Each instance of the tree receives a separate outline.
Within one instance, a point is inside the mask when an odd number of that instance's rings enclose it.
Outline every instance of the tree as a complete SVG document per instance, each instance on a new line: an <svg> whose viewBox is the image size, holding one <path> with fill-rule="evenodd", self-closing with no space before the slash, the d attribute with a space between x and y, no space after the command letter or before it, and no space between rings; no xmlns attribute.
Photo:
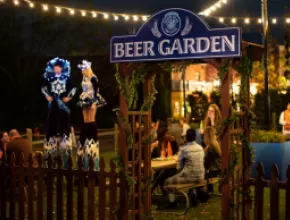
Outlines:
<svg viewBox="0 0 290 220"><path fill-rule="evenodd" d="M268 64L269 84L269 88L275 88L280 87L279 80L279 46L277 42L273 38L269 38L269 60ZM260 91L265 88L264 87L264 70L261 62L258 61L253 63L252 78L253 82L258 83L258 90Z"/></svg>

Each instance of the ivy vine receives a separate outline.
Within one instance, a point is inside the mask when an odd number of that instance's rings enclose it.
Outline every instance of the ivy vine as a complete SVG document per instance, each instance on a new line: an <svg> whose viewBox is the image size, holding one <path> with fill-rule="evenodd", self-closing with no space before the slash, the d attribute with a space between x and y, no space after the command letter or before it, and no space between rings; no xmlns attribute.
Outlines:
<svg viewBox="0 0 290 220"><path fill-rule="evenodd" d="M249 127L251 127L252 119L252 114L249 109L247 105L247 101L248 87L248 82L251 78L252 66L252 61L246 56L242 57L238 66L237 65L237 70L241 76L241 83L239 99L238 101L240 105L242 110L245 114L245 117L247 117L250 124ZM223 179L222 184L226 183L233 174L235 169L239 162L238 158L239 158L236 144L232 144L230 151L230 163L228 169L224 171L222 175ZM254 154L253 149L250 144L250 142L246 136L243 133L239 135L240 137L242 148L246 149L247 155L246 154L247 160L245 166L250 167L253 163ZM218 136L221 137L226 129L232 127L237 120L239 116L238 112L234 112L231 117L224 119L218 132ZM224 64L219 70L219 77L222 84L224 80L229 69L232 64L232 60L227 60ZM251 202L252 198L250 190L247 188L238 192L243 194L243 198L245 198L243 202ZM234 219L235 202L232 195L230 198L230 203L231 209L230 213L231 215L230 219Z"/></svg>
<svg viewBox="0 0 290 220"><path fill-rule="evenodd" d="M121 94L124 96L128 106L128 110L137 108L137 103L139 95L138 90L138 86L140 83L144 83L145 79L150 71L152 70L148 64L139 64L133 71L127 82L126 78L121 76L118 65L116 65L116 72L115 77L118 83ZM134 184L136 184L136 180L131 176L126 174L126 171L122 156L121 155L119 149L116 149L114 159L119 175L125 179L129 188L129 194L132 195L132 189ZM133 141L133 136L132 127L128 121L126 115L122 115L119 108L113 110L116 114L119 124L124 128L125 132L128 149L132 149L134 144ZM155 87L155 75L151 77L151 86L152 90L149 92L148 97L141 107L140 111L147 111L152 108L154 102L156 98L157 91ZM142 197L147 190L151 187L151 177L147 177L149 178L142 185ZM119 207L117 207L115 211L115 216L120 219ZM147 220L151 215L151 209L149 212L144 214Z"/></svg>

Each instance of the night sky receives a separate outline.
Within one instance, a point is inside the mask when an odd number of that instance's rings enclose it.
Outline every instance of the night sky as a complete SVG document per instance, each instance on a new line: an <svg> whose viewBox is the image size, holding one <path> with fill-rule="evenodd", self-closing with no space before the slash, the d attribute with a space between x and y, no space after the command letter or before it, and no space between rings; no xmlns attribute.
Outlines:
<svg viewBox="0 0 290 220"><path fill-rule="evenodd" d="M95 9L104 10L110 12L114 12L147 14L151 14L156 12L162 9L175 7L188 9L193 11L197 13L203 10L212 5L216 1L210 0L90 0L94 3L91 9ZM228 0L228 3L225 5L214 14L215 16L234 17L253 17L257 18L261 16L261 0ZM289 8L289 14L290 12L290 0L268 0L269 17L278 17L276 18L284 17L285 8ZM270 31L271 35L281 43L279 44L283 44L284 34L284 24L278 21L278 25L270 25ZM247 27L244 25L242 25L244 33L253 33L257 35L262 35L259 33L263 30L256 24L252 24ZM71 4L75 6L82 7L87 7L88 1L70 0ZM255 39L254 41L257 43L261 43L261 39ZM290 13L289 15L286 17L290 17Z"/></svg>

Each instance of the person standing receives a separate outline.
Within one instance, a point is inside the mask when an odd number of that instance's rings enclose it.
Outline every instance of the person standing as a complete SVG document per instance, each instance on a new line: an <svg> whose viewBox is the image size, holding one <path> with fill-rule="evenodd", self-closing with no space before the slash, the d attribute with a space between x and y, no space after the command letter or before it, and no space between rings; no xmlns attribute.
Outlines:
<svg viewBox="0 0 290 220"><path fill-rule="evenodd" d="M185 141L185 138L187 130L191 129L190 128L190 127L187 123L185 118L181 118L180 120L180 124L182 127L182 134L181 135L184 141Z"/></svg>
<svg viewBox="0 0 290 220"><path fill-rule="evenodd" d="M80 142L81 146L84 146L86 140L91 141L97 142L98 138L97 133L97 129L96 118L97 108L102 107L106 105L106 101L99 93L98 78L93 72L91 66L92 63L85 60L83 60L81 64L78 65L78 67L82 72L83 76L82 85L82 93L79 100L78 104L82 109L84 123L81 130L80 137Z"/></svg>
<svg viewBox="0 0 290 220"><path fill-rule="evenodd" d="M287 109L280 114L279 124L282 125L282 134L285 135L290 136L290 103L287 104Z"/></svg>
<svg viewBox="0 0 290 220"><path fill-rule="evenodd" d="M54 58L48 62L45 72L43 76L43 84L41 90L48 102L48 108L49 110L46 127L46 140L50 142L56 143L56 138L61 137L62 146L70 146L69 136L70 134L70 116L71 112L68 106L68 104L74 96L76 92L76 89L73 84L71 79L70 72L71 70L69 61L64 59L58 58Z"/></svg>
<svg viewBox="0 0 290 220"><path fill-rule="evenodd" d="M0 159L3 157L5 150L6 152L7 146L10 140L9 136L7 132L3 132L1 135L0 140Z"/></svg>

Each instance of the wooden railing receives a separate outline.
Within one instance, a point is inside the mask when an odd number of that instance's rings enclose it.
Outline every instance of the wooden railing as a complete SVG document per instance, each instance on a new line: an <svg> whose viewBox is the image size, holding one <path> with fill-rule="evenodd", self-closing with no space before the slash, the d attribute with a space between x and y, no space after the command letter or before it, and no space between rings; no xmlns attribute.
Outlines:
<svg viewBox="0 0 290 220"><path fill-rule="evenodd" d="M0 174L1 178L0 185L0 219L17 219L22 220L27 219L32 220L34 219L41 220L45 219L50 220L54 219L61 220L66 219L71 220L76 219L81 220L85 219L92 220L98 219L103 220L107 219L114 220L118 197L118 177L115 164L111 160L109 172L105 171L105 163L103 158L100 159L100 171L94 170L94 160L90 160L88 170L83 170L83 161L79 160L77 169L73 169L73 161L70 155L67 169L63 169L63 162L61 157L58 157L57 161L53 162L50 156L47 162L47 167L43 167L43 156L37 158L38 164L37 168L33 168L33 156L30 154L28 167L23 167L23 155L18 162L15 159L15 155L11 154L9 165L7 160L2 161L0 165ZM52 215L56 212L56 216ZM18 166L14 165L17 162Z"/></svg>
<svg viewBox="0 0 290 220"><path fill-rule="evenodd" d="M271 180L264 180L264 169L262 163L258 163L256 171L257 172L256 179L252 181L252 185L254 185L255 189L255 205L254 203L255 211L255 220L263 220L265 215L264 210L264 190L267 186L270 190L270 219L273 220L283 219L278 215L280 214L279 210L280 210L279 202L280 198L279 193L280 189L285 189L285 220L290 220L290 166L288 167L287 172L287 181L283 182L278 180L279 176L279 172L278 168L276 164L274 164L271 170Z"/></svg>

